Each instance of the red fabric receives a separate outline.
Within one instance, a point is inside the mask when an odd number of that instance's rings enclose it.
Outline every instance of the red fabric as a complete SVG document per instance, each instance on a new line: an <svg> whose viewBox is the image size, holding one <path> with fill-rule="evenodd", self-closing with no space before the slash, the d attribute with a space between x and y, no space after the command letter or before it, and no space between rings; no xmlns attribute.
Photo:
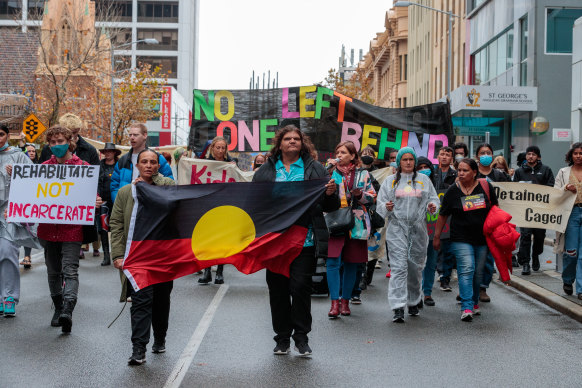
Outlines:
<svg viewBox="0 0 582 388"><path fill-rule="evenodd" d="M493 256L502 281L506 282L510 280L510 273L512 273L512 251L516 248L516 243L520 236L516 229L516 225L509 223L512 217L510 214L504 211L497 206L493 206L490 210L483 227L483 231L486 238L487 244L490 251Z"/></svg>
<svg viewBox="0 0 582 388"><path fill-rule="evenodd" d="M307 233L307 228L293 225L283 233L268 233L256 239L246 248L238 253L226 258L211 260L198 260L192 250L192 239L185 239L132 241L129 253L123 264L123 270L136 291L151 285L176 279L196 272L213 265L226 264L233 264L241 273L250 274L265 268L288 277L291 262L301 253Z"/></svg>
<svg viewBox="0 0 582 388"><path fill-rule="evenodd" d="M38 237L46 241L59 242L79 242L83 240L83 233L81 225L53 224L42 223L38 225L37 233ZM89 163L85 162L75 155L72 155L71 159L67 160L62 164L69 165L89 165ZM53 154L50 159L41 164L59 164L55 156Z"/></svg>

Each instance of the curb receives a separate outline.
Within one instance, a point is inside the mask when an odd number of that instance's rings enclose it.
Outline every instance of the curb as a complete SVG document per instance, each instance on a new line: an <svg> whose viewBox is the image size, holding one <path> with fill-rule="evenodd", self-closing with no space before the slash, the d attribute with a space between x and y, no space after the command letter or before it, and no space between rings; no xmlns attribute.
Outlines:
<svg viewBox="0 0 582 388"><path fill-rule="evenodd" d="M511 286L556 310L582 323L582 306L570 301L559 295L533 283L518 277L512 277L509 283Z"/></svg>

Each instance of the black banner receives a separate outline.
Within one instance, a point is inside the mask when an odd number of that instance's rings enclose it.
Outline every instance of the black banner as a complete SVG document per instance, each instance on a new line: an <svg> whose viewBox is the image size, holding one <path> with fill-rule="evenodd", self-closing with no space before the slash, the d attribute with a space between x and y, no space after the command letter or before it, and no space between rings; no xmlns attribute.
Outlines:
<svg viewBox="0 0 582 388"><path fill-rule="evenodd" d="M321 157L327 157L326 153L332 153L339 142L351 140L359 150L369 145L373 147L379 159L388 159L390 150L409 146L415 149L418 156L424 156L437 163L436 156L440 147L451 144L453 135L449 104L442 102L419 106L396 109L381 108L344 96L337 92L321 86L307 86L262 90L194 90L192 124L188 143L194 151L200 152L209 140L219 135L227 138L229 151L242 152L268 152L276 130L288 124L293 124L309 135Z"/></svg>

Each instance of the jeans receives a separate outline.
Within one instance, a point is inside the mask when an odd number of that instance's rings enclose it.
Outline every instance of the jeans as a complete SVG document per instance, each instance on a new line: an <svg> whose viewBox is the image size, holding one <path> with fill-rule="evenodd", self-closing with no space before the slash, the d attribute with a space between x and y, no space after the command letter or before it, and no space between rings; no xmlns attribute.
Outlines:
<svg viewBox="0 0 582 388"><path fill-rule="evenodd" d="M431 296L434 283L438 252L433 249L432 242L429 241L429 244L427 248L427 258L425 267L423 271L422 286L423 292L425 296Z"/></svg>
<svg viewBox="0 0 582 388"><path fill-rule="evenodd" d="M474 245L462 242L451 242L451 250L457 261L457 269L459 285L459 291L461 299L461 310L473 310L474 305L478 305L480 287L482 280L485 264L487 258L488 250L486 245Z"/></svg>
<svg viewBox="0 0 582 388"><path fill-rule="evenodd" d="M441 248L438 254L437 266L437 270L441 275L441 281L445 279L449 281L453 270L456 266L455 256L451 252L450 246L451 242L450 239L441 240Z"/></svg>
<svg viewBox="0 0 582 388"><path fill-rule="evenodd" d="M491 253L489 252L486 259L485 266L481 283L480 288L484 289L488 288L492 280L494 269L495 262L493 257Z"/></svg>
<svg viewBox="0 0 582 388"><path fill-rule="evenodd" d="M571 285L576 281L576 294L582 294L582 208L575 206L570 215L565 233L565 239L563 259L563 268L562 277L563 283Z"/></svg>
<svg viewBox="0 0 582 388"><path fill-rule="evenodd" d="M81 242L57 242L40 240L45 250L45 261L47 269L49 288L51 296L63 295L64 299L71 299L76 300L79 286L78 272L79 264L79 254L81 247Z"/></svg>
<svg viewBox="0 0 582 388"><path fill-rule="evenodd" d="M20 294L20 277L18 257L19 255L19 247L9 240L4 238L0 238L0 303L4 302L6 298L13 297L15 302L18 303Z"/></svg>
<svg viewBox="0 0 582 388"><path fill-rule="evenodd" d="M131 322L132 334L131 338L133 346L144 350L150 339L150 330L153 326L154 336L154 342L161 342L165 341L168 326L170 309L170 295L173 288L173 281L169 281L152 285L133 293L131 307L130 311L131 315Z"/></svg>
<svg viewBox="0 0 582 388"><path fill-rule="evenodd" d="M357 266L355 277L355 281L351 296L354 297L360 297L362 289L360 288L360 284L362 280L362 278L365 282L366 280L367 263L359 263Z"/></svg>
<svg viewBox="0 0 582 388"><path fill-rule="evenodd" d="M538 257L543 252L544 248L544 242L546 233L546 229L528 228L520 228L521 237L520 242L518 256L518 261L520 265L529 264L532 257ZM532 236L533 238L533 250L532 247Z"/></svg>
<svg viewBox="0 0 582 388"><path fill-rule="evenodd" d="M340 287L341 289L342 299L348 300L351 298L356 279L356 274L359 264L357 263L343 263L343 270L340 277L340 267L342 266L341 255L340 257L327 259L327 281L331 300L338 300L340 297Z"/></svg>
<svg viewBox="0 0 582 388"><path fill-rule="evenodd" d="M317 260L314 247L304 247L298 257L291 263L289 277L266 270L266 278L268 286L273 328L276 334L275 341L288 340L292 334L296 343L308 341L307 335L311 330L312 318L311 307L312 276L315 270Z"/></svg>

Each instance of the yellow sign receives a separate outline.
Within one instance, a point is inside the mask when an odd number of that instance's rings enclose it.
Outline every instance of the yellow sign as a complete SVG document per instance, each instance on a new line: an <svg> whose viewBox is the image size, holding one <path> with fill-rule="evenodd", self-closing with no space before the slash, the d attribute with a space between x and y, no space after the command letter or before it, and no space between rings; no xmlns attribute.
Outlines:
<svg viewBox="0 0 582 388"><path fill-rule="evenodd" d="M47 128L34 114L30 114L23 122L23 131L25 135L28 142L34 142Z"/></svg>

